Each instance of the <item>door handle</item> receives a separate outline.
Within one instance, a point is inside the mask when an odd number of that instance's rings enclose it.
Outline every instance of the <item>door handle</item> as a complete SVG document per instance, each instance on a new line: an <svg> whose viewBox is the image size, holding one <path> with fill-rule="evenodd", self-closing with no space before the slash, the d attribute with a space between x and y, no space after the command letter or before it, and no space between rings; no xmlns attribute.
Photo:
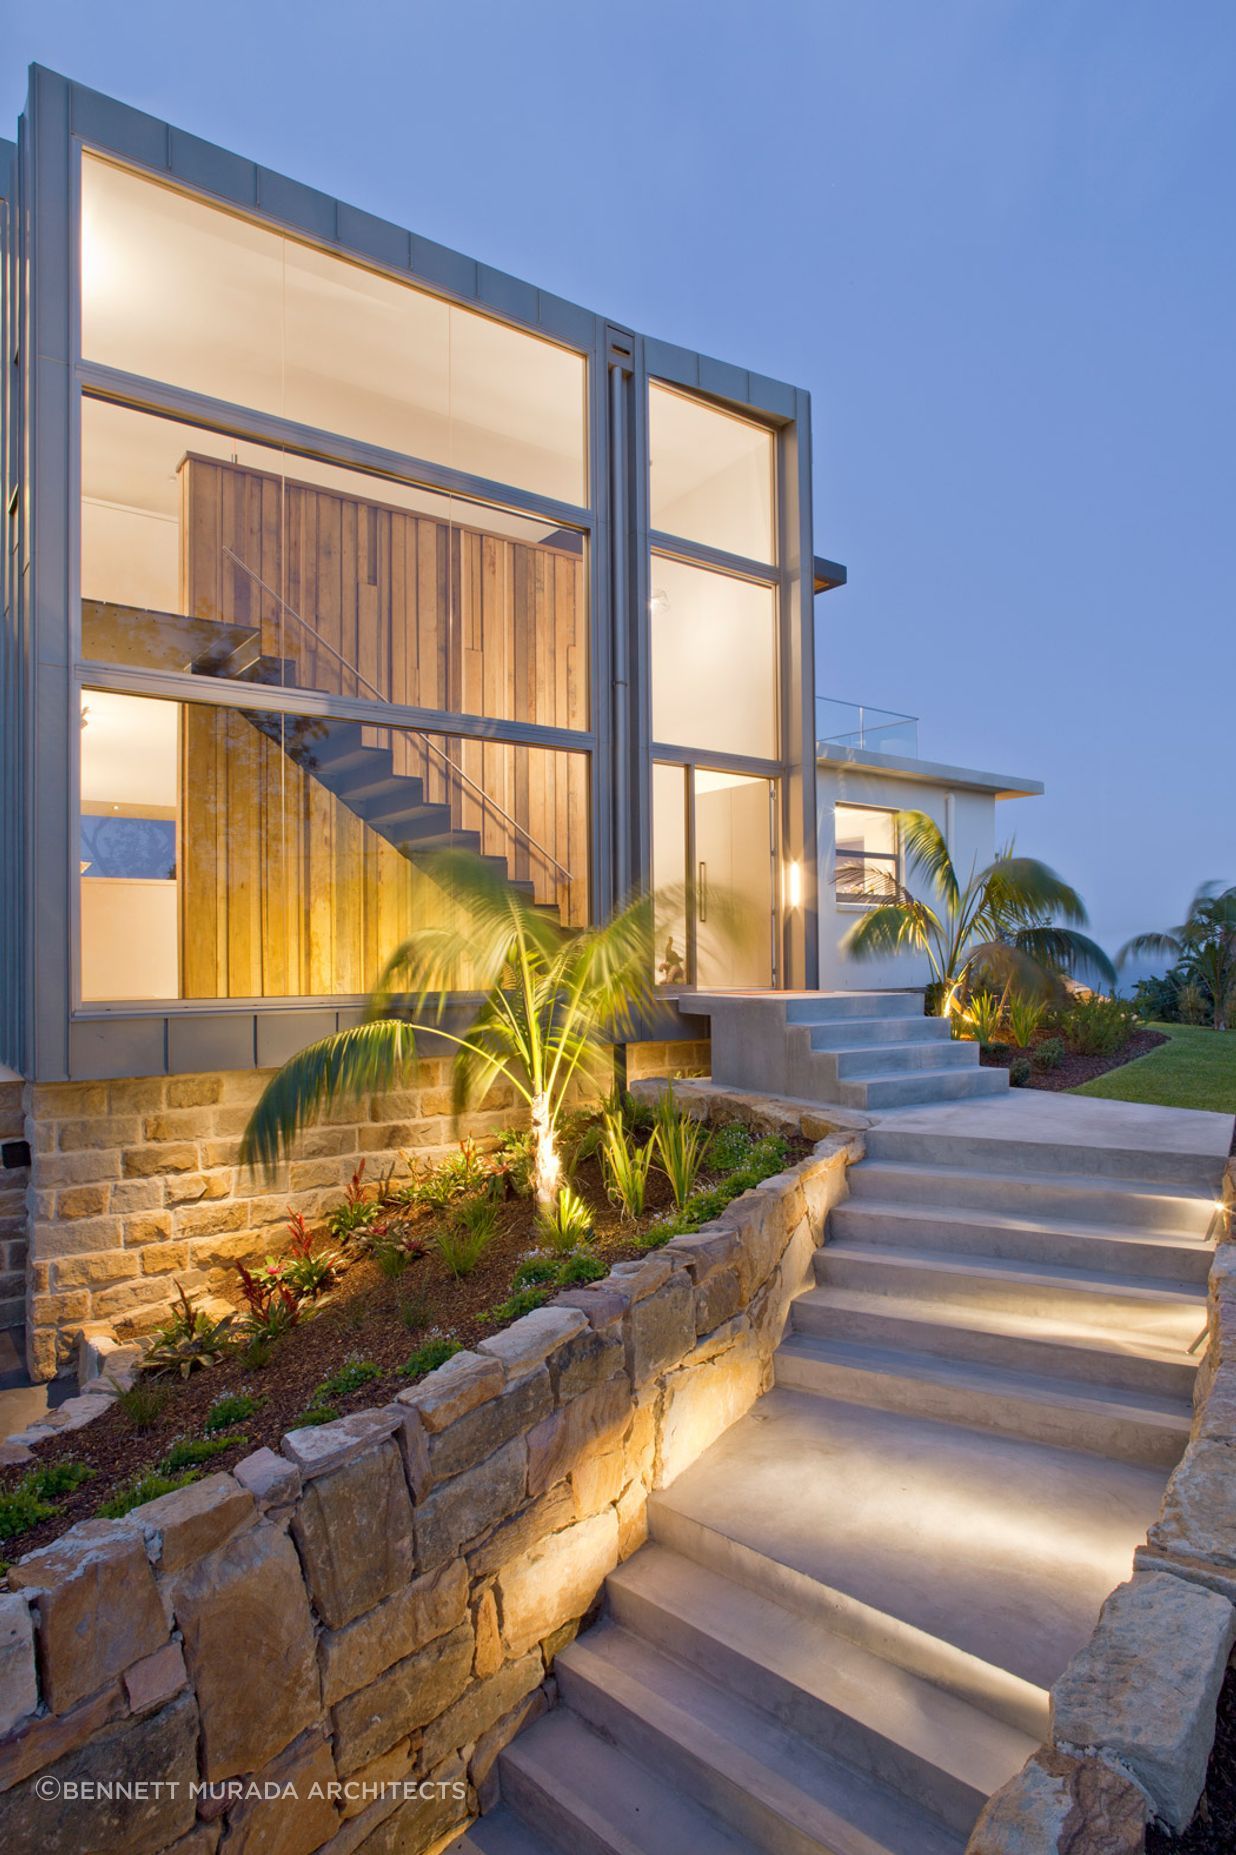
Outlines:
<svg viewBox="0 0 1236 1855"><path fill-rule="evenodd" d="M707 865L705 861L700 861L698 868L698 883L697 914L699 921L703 922L707 920Z"/></svg>

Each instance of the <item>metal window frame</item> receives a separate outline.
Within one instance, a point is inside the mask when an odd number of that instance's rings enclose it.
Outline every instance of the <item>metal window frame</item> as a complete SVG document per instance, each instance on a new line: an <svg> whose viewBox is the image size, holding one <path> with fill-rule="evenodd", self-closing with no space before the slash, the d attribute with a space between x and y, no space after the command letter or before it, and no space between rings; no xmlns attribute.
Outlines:
<svg viewBox="0 0 1236 1855"><path fill-rule="evenodd" d="M830 885L835 908L864 912L880 904L884 898L842 895L836 888L836 866L838 854L836 842L836 812L840 809L867 812L892 818L893 852L848 852L847 855L865 863L869 861L892 864L892 872L895 884L900 888L903 880L903 849L897 809L857 802L847 799L833 799L834 824L833 837L833 871Z"/></svg>

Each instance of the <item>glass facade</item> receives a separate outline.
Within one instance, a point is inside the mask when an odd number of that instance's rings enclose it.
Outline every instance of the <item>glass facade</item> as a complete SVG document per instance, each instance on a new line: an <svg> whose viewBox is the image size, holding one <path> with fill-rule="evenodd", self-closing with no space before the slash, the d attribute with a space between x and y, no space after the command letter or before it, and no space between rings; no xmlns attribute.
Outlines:
<svg viewBox="0 0 1236 1855"><path fill-rule="evenodd" d="M777 753L777 682L779 661L776 588L656 553L652 559L650 614L654 741L767 760Z"/></svg>
<svg viewBox="0 0 1236 1855"><path fill-rule="evenodd" d="M651 524L654 529L734 555L761 562L775 561L775 441L770 429L655 382L650 385L650 490Z"/></svg>

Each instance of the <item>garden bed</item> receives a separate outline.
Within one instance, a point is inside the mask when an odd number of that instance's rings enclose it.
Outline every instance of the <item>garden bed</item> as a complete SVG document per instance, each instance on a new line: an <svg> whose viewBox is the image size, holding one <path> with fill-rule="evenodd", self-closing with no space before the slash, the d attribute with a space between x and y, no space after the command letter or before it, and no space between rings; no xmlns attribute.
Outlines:
<svg viewBox="0 0 1236 1855"><path fill-rule="evenodd" d="M1047 1091L1067 1091L1138 1059L1168 1040L1162 1032L1139 1028L1119 1051L1102 1055L1084 1055L1067 1050L1055 1068L1041 1071L1033 1067L1033 1051L1037 1044L1047 1041L1052 1033L1044 1032L1027 1051L1007 1046L984 1046L979 1059L983 1067L1008 1069L1016 1060L1029 1054L1031 1058L1031 1074L1023 1086Z"/></svg>
<svg viewBox="0 0 1236 1855"><path fill-rule="evenodd" d="M153 1498L170 1484L231 1467L261 1446L277 1449L285 1432L391 1398L455 1346L470 1347L558 1292L560 1281L518 1290L514 1277L531 1252L546 1258L531 1197L514 1194L496 1202L495 1229L479 1261L467 1274L455 1275L435 1245L451 1213L422 1211L409 1226L410 1249L425 1248L394 1273L353 1242L346 1245L347 1266L321 1302L303 1302L299 1322L267 1347L237 1346L215 1364L195 1369L189 1376L140 1374L136 1385L84 1428L48 1438L35 1449L35 1471L78 1468L90 1472L74 1489L51 1485L45 1495L55 1511L0 1542L0 1561L46 1544L77 1522L97 1515L147 1475L162 1475L164 1486L150 1485L143 1498ZM643 1215L624 1217L610 1199L599 1155L580 1159L571 1182L591 1213L592 1236L553 1260L568 1282L581 1257L589 1274L603 1275L617 1262L643 1255L681 1228L692 1228L693 1200L684 1218L677 1213L665 1173L650 1169ZM759 1176L768 1176L808 1154L809 1141L746 1137L750 1155L736 1152L731 1132L728 1147L711 1140L694 1189L694 1213L701 1222L754 1182L749 1155ZM31 1466L0 1469L0 1524L4 1517L4 1497L30 1481ZM226 1400L238 1400L228 1421Z"/></svg>
<svg viewBox="0 0 1236 1855"><path fill-rule="evenodd" d="M1236 1846L1236 1668L1228 1671L1219 1699L1215 1738L1209 1762L1205 1788L1191 1824L1177 1836L1161 1827L1152 1825L1147 1832L1146 1855L1231 1855Z"/></svg>

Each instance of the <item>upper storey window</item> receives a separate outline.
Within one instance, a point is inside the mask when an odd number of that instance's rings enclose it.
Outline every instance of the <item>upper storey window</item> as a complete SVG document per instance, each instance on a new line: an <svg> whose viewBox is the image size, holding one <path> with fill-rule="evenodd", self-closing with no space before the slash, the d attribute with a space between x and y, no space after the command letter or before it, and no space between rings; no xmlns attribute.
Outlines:
<svg viewBox="0 0 1236 1855"><path fill-rule="evenodd" d="M651 520L654 530L761 563L776 561L774 514L774 435L765 427L653 382L650 388Z"/></svg>
<svg viewBox="0 0 1236 1855"><path fill-rule="evenodd" d="M363 443L576 506L586 504L586 364L582 355L280 234L89 155L82 162L82 351L87 360Z"/></svg>

